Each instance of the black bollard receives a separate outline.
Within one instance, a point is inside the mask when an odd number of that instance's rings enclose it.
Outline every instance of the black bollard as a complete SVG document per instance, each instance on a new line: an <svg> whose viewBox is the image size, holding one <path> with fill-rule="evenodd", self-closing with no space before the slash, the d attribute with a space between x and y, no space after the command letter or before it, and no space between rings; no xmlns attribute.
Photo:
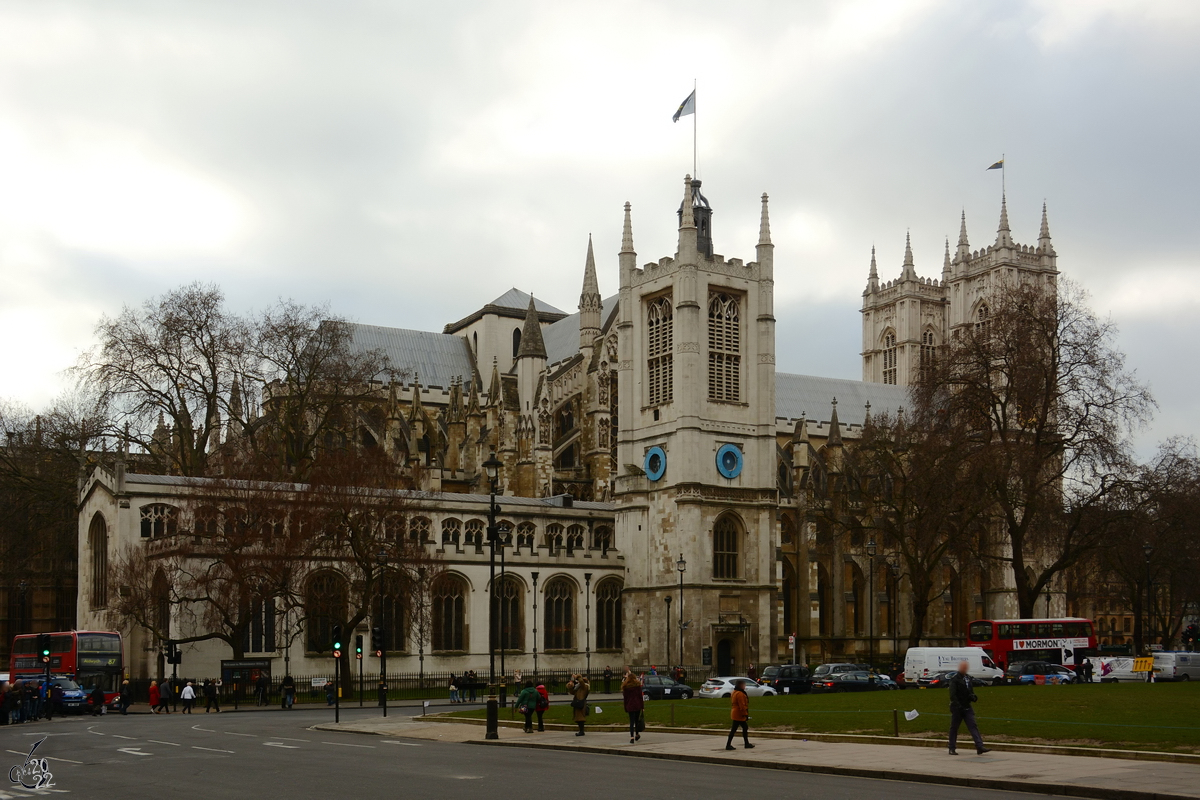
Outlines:
<svg viewBox="0 0 1200 800"><path fill-rule="evenodd" d="M486 707L486 732L485 739L491 740L498 739L498 712L499 704L495 687L491 685Z"/></svg>

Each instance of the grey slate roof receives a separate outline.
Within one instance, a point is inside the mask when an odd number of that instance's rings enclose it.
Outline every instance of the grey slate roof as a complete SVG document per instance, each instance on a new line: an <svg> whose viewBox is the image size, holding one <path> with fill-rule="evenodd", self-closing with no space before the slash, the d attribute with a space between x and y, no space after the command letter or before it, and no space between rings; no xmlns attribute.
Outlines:
<svg viewBox="0 0 1200 800"><path fill-rule="evenodd" d="M423 386L450 387L452 379L462 377L467 386L472 379L474 372L470 349L464 338L449 334L349 323L351 346L357 353L376 348L386 353L393 369L405 373L404 382L409 383L417 376Z"/></svg>
<svg viewBox="0 0 1200 800"><path fill-rule="evenodd" d="M542 333L547 355L547 364L553 364L576 355L579 351L580 315L576 312L544 328ZM614 295L602 301L601 325L605 323L618 304L619 296Z"/></svg>
<svg viewBox="0 0 1200 800"><path fill-rule="evenodd" d="M827 422L830 418L833 398L837 398L839 422L843 425L862 425L865 420L865 403L870 402L872 415L885 412L894 414L899 407L912 405L907 387L833 378L820 377L776 372L776 417L786 419L796 419L804 415L811 421Z"/></svg>
<svg viewBox="0 0 1200 800"><path fill-rule="evenodd" d="M516 288L512 288L486 305L519 310L523 315L529 304L530 295ZM534 299L536 311L557 314L566 314L562 310L552 306L539 299Z"/></svg>

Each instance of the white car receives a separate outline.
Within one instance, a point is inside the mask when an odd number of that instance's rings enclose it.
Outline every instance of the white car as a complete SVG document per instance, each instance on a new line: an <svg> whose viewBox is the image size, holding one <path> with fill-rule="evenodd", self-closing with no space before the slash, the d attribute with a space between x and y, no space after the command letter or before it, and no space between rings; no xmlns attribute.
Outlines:
<svg viewBox="0 0 1200 800"><path fill-rule="evenodd" d="M717 677L708 679L700 688L698 695L705 698L728 698L732 696L735 682L740 681L744 682L746 694L751 697L774 696L778 693L771 687L761 684L752 679L744 677Z"/></svg>

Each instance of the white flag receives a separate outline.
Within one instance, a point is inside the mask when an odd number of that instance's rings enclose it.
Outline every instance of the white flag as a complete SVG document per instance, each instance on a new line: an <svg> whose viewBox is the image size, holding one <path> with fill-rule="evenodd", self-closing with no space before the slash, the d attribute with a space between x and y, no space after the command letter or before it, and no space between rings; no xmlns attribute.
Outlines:
<svg viewBox="0 0 1200 800"><path fill-rule="evenodd" d="M915 709L913 710L904 712L905 719L908 721L911 721L915 719L919 716L919 712Z"/></svg>
<svg viewBox="0 0 1200 800"><path fill-rule="evenodd" d="M695 94L695 90L680 104L678 109L673 116L673 122L677 122L681 116L695 114L695 105L696 101Z"/></svg>

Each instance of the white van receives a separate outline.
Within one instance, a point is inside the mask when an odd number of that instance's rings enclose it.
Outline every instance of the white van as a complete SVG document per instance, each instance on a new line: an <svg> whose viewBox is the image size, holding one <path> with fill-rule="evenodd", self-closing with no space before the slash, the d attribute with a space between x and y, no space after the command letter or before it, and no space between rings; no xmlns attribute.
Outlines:
<svg viewBox="0 0 1200 800"><path fill-rule="evenodd" d="M1188 681L1194 679L1200 680L1200 653L1196 653L1184 651L1162 651L1153 653L1155 676L1155 680L1174 681Z"/></svg>
<svg viewBox="0 0 1200 800"><path fill-rule="evenodd" d="M974 647L917 647L908 649L905 658L905 681L914 685L921 677L944 671L954 671L958 669L958 664L964 660L968 662L968 673L972 679L987 684L999 684L1003 682L1003 671L995 665L982 648Z"/></svg>
<svg viewBox="0 0 1200 800"><path fill-rule="evenodd" d="M1146 682L1148 676L1145 671L1134 672L1135 661L1134 657L1119 656L1108 658L1096 658L1094 677L1102 683L1133 682Z"/></svg>

